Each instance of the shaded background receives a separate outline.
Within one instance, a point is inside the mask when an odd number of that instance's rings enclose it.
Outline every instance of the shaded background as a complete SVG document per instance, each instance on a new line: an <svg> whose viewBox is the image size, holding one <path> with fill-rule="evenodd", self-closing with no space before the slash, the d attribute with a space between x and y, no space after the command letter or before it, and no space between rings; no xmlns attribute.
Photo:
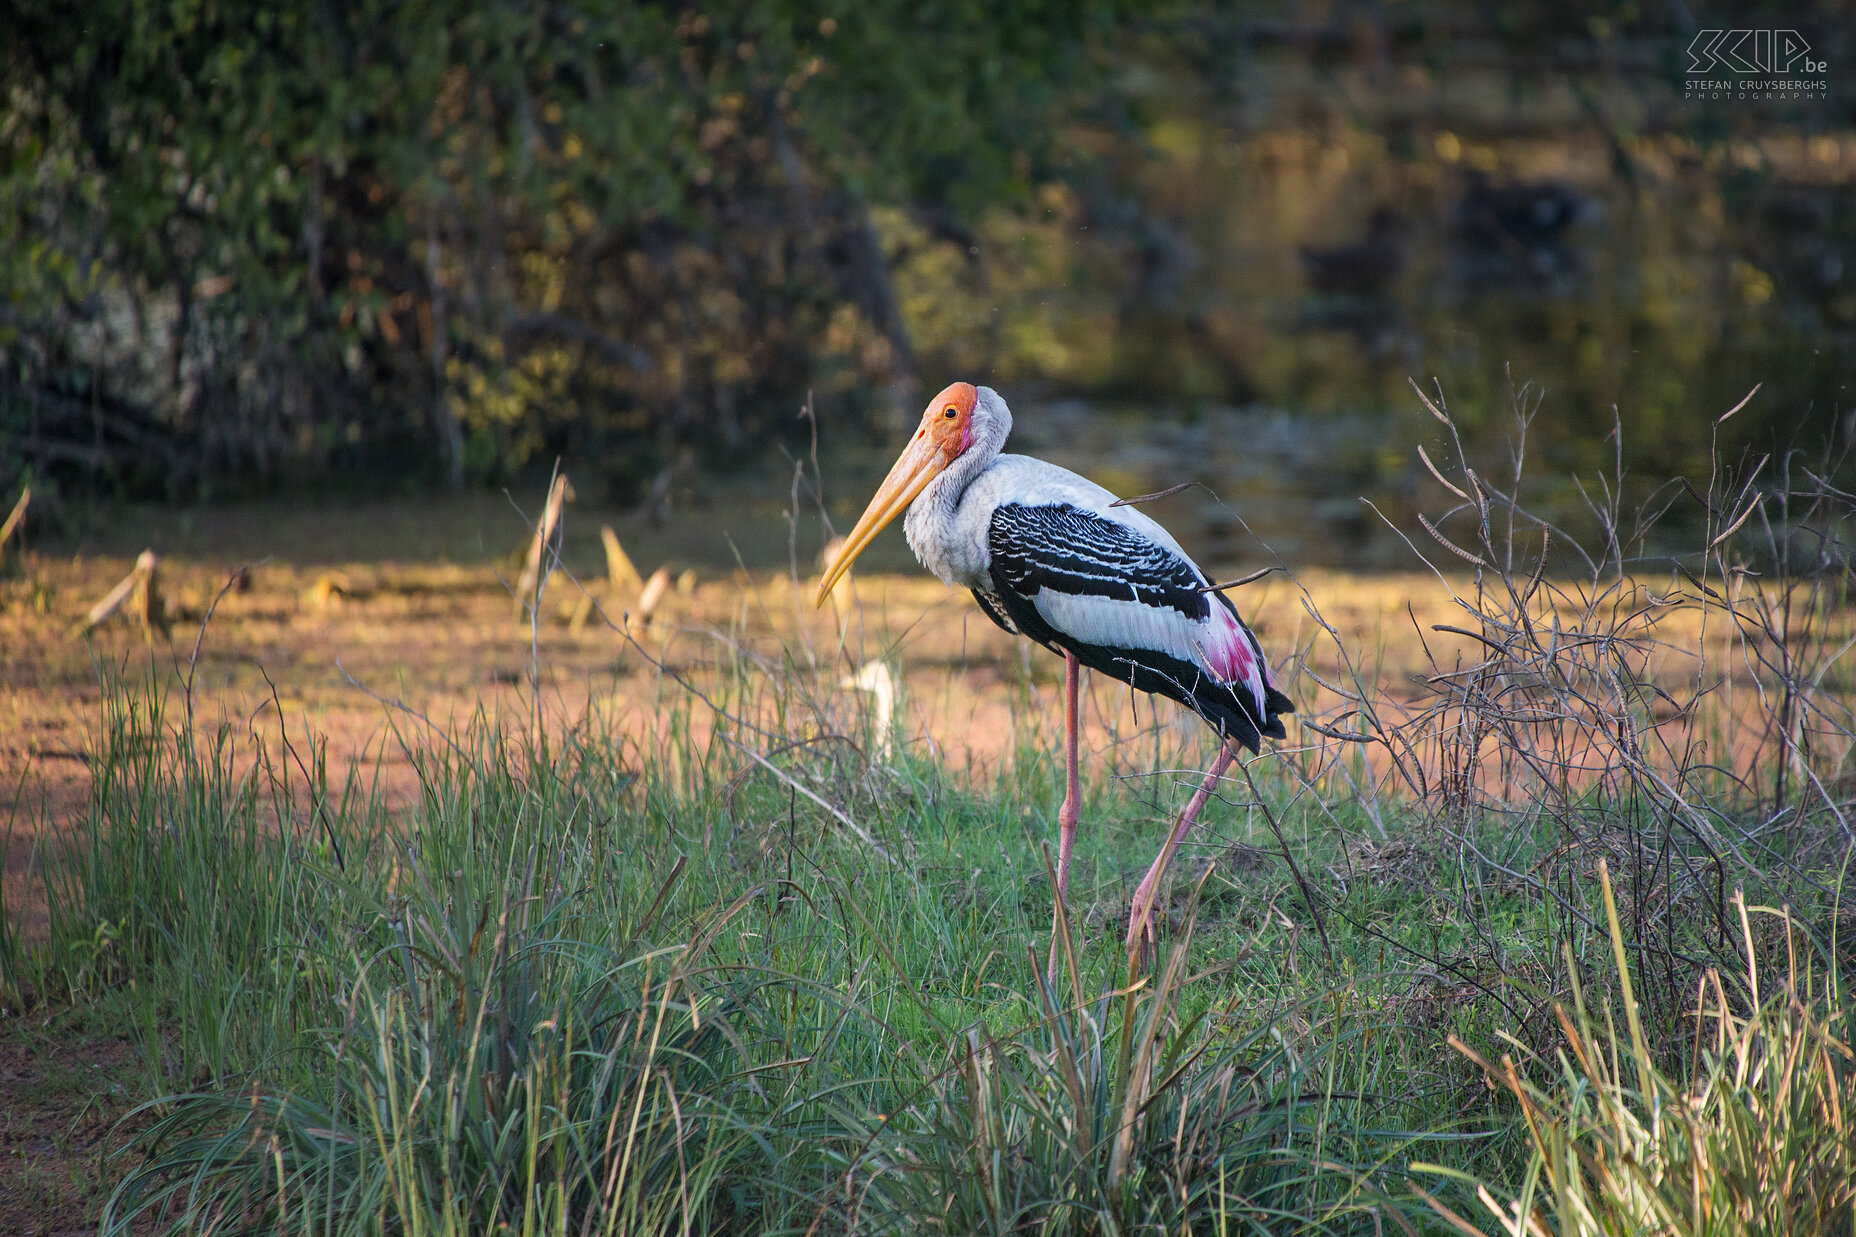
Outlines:
<svg viewBox="0 0 1856 1237"><path fill-rule="evenodd" d="M955 376L1001 386L1019 414L1016 442L1127 492L1204 482L1155 512L1217 562L1270 550L1296 561L1373 567L1402 554L1362 497L1402 522L1421 474L1413 447L1453 454L1407 383L1441 389L1485 469L1510 452L1517 410L1530 414L1531 499L1577 527L1580 477L1607 473L1638 495L1753 451L1840 469L1856 344L1856 159L1843 6L1399 2L1311 5L989 3L705 6L327 3L149 0L132 6L28 4L0 56L0 485L35 484L34 519L53 529L91 498L194 506L244 498L412 497L531 484L560 460L585 498L658 520L737 524L822 443L830 511L853 515L923 398ZM1709 26L1794 28L1809 42L1829 91L1795 99L1684 98L1690 40ZM1716 435L1715 420L1758 383L1760 394Z"/></svg>

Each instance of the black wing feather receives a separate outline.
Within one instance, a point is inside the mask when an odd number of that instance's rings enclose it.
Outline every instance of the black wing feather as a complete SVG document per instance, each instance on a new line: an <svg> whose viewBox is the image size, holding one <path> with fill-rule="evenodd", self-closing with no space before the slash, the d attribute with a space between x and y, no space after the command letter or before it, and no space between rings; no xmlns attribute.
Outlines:
<svg viewBox="0 0 1856 1237"><path fill-rule="evenodd" d="M1210 613L1204 579L1186 559L1115 521L1069 504L1029 505L1010 502L995 509L988 531L993 574L1027 598L1046 588L1074 595L1091 595L1172 608L1197 621Z"/></svg>

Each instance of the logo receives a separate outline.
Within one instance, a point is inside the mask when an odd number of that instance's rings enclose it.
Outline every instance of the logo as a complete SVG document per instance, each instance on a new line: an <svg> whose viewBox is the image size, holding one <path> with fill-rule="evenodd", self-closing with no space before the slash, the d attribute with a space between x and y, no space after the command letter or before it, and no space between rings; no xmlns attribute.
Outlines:
<svg viewBox="0 0 1856 1237"><path fill-rule="evenodd" d="M1796 30L1757 30L1701 30L1688 47L1690 62L1686 71L1692 75L1712 73L1717 67L1738 74L1790 74L1795 70L1807 74L1824 72L1827 67L1825 61L1809 59L1810 46Z"/></svg>
<svg viewBox="0 0 1856 1237"><path fill-rule="evenodd" d="M1698 32L1687 48L1688 63L1683 97L1690 99L1770 100L1826 98L1828 92L1827 61L1813 57L1810 43L1795 29L1705 29Z"/></svg>

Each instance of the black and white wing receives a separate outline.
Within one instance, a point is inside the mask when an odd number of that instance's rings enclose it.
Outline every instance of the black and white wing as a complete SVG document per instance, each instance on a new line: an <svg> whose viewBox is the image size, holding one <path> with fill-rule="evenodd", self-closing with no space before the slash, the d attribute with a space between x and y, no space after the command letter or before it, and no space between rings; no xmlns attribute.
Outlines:
<svg viewBox="0 0 1856 1237"><path fill-rule="evenodd" d="M1227 598L1207 589L1208 580L1187 557L1113 515L1063 502L1035 504L1007 502L993 510L988 531L991 595L979 598L993 620L1054 649L1069 651L1088 667L1144 691L1165 695L1194 709L1222 733L1256 751L1261 735L1286 736L1278 714L1294 711L1289 700L1272 686L1260 647Z"/></svg>

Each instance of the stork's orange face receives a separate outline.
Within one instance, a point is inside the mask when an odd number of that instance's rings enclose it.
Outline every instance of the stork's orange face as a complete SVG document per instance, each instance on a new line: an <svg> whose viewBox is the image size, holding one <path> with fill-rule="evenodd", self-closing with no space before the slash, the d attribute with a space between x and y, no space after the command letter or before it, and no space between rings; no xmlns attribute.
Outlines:
<svg viewBox="0 0 1856 1237"><path fill-rule="evenodd" d="M970 446L971 417L977 404L978 394L976 387L967 382L956 382L947 387L929 403L915 436L917 440L926 438L934 443L949 464Z"/></svg>
<svg viewBox="0 0 1856 1237"><path fill-rule="evenodd" d="M824 573L815 596L815 606L823 605L831 590L877 533L910 505L926 486L971 445L971 421L978 399L977 387L963 381L950 384L930 402L914 435L847 538L842 549Z"/></svg>

